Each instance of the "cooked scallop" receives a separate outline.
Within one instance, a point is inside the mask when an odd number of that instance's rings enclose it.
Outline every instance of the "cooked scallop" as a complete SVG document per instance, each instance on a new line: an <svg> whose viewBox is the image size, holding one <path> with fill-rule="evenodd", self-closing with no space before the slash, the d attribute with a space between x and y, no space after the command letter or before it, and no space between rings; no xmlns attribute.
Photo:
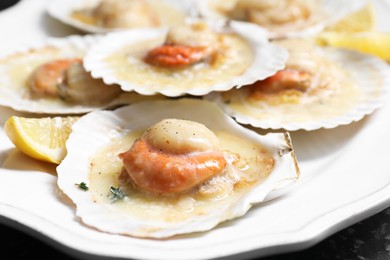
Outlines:
<svg viewBox="0 0 390 260"><path fill-rule="evenodd" d="M123 92L119 86L114 84L107 85L100 79L95 79L84 69L83 58L86 52L99 37L93 36L73 36L65 38L55 38L13 51L0 58L0 105L10 107L16 110L35 113L58 114L76 114L83 113L100 108L107 108L156 97L145 97L135 93Z"/></svg>
<svg viewBox="0 0 390 260"><path fill-rule="evenodd" d="M290 131L299 129L312 130L320 128L331 128L351 123L361 119L383 105L389 89L390 75L390 69L384 61L368 55L344 49L317 46L314 42L302 39L287 39L276 41L276 43L288 49L290 54L285 69L279 71L272 76L241 88L219 93L214 92L204 98L214 101L228 114L235 118L238 122L260 128L285 129Z"/></svg>
<svg viewBox="0 0 390 260"><path fill-rule="evenodd" d="M93 33L105 33L118 30L140 28L154 28L181 25L184 21L186 16L194 15L192 0L96 0L83 1L75 0L55 0L49 5L47 10L50 15L64 23L86 32Z"/></svg>
<svg viewBox="0 0 390 260"><path fill-rule="evenodd" d="M199 0L197 2L199 11L202 16L209 18L219 18L250 22L261 26L269 31L271 38L275 38L297 36L306 36L315 34L347 15L361 8L366 4L366 0L349 1L329 0L235 0Z"/></svg>
<svg viewBox="0 0 390 260"><path fill-rule="evenodd" d="M225 23L225 21L209 21L198 19L189 19L186 24L163 29L148 29L117 32L108 34L87 53L85 60L85 68L96 78L101 78L108 84L119 84L124 91L135 91L144 95L152 95L157 93L172 97L180 96L188 94L199 96L214 91L226 90L248 84L260 79L264 79L284 67L287 56L287 50L270 43L264 30L252 24L237 22Z"/></svg>
<svg viewBox="0 0 390 260"><path fill-rule="evenodd" d="M245 215L252 205L273 199L290 191L299 178L299 168L288 132L272 133L261 135L238 124L224 113L213 103L199 99L180 99L143 102L120 108L114 111L94 111L82 117L76 122L66 145L68 154L57 169L59 188L75 202L77 215L83 223L104 232L147 238L162 238L210 230L222 222Z"/></svg>

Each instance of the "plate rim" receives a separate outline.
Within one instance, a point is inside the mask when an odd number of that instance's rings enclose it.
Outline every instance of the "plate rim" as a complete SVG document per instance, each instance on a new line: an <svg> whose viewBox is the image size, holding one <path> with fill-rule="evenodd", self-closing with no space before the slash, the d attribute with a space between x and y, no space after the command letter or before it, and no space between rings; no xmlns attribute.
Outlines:
<svg viewBox="0 0 390 260"><path fill-rule="evenodd" d="M277 250L277 253L297 251L311 246L341 229L378 212L390 205L390 182L378 189L365 196L358 198L357 200L347 204L347 209L340 207L330 211L325 217L321 216L316 220L311 221L310 225L305 225L301 231L291 232L289 238L290 243L285 244L271 245L266 248L253 248L254 251L246 251L241 253L246 254L255 254L256 257L273 255ZM0 222L6 224L13 223L19 229L31 228L35 231L32 235L40 239L44 242L50 243L67 254L69 249L85 256L95 257L116 257L112 254L108 253L97 254L87 250L79 242L78 247L70 245L78 241L70 241L55 235L63 235L50 231L51 225L46 223L45 219L39 216L35 216L30 212L25 216L20 214L21 210L16 207L0 201ZM16 5L12 11L17 11L28 16L37 14L27 12L24 8L29 6L22 3L20 5ZM15 173L2 167L0 169L1 174L13 174ZM322 224L323 229L316 229L316 225L321 225L321 219L328 223L325 228ZM234 259L234 255L220 255L213 255L219 258L230 258ZM0 127L0 143L5 140L4 133ZM42 5L50 0L33 0L38 4ZM3 149L9 149L11 144L1 145L3 154ZM385 108L381 108L379 112L390 110L389 103ZM334 218L334 215L338 217L332 223L327 220ZM38 227L36 223L41 221L45 224ZM134 257L136 256L122 255L118 257ZM0 107L1 111L7 108ZM54 178L54 176L46 176L49 178ZM42 28L37 28L37 31L42 30ZM79 237L81 240L85 237ZM145 257L141 259L150 259ZM341 211L343 215L339 215ZM78 237L76 232L75 237Z"/></svg>

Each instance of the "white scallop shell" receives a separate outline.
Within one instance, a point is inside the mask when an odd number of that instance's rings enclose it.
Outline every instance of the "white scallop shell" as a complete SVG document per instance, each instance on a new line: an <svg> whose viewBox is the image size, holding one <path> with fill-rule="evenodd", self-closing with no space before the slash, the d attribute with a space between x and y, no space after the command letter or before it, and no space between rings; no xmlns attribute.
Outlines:
<svg viewBox="0 0 390 260"><path fill-rule="evenodd" d="M90 33L105 33L115 31L122 30L125 28L107 28L88 24L80 21L72 17L72 12L83 9L93 8L98 5L101 0L53 0L47 7L47 11L51 16L65 24L69 25L82 31ZM193 0L146 0L153 5L153 2L162 2L169 6L171 6L180 11L182 11L184 16L190 16L194 15L194 8ZM162 26L168 26L163 24Z"/></svg>
<svg viewBox="0 0 390 260"><path fill-rule="evenodd" d="M291 119L295 115L289 111L274 113L270 112L272 107L262 109L257 107L251 106L245 99L245 88L241 88L236 93L239 97L236 102L224 103L221 97L221 93L211 93L203 98L218 104L226 113L235 118L237 122L265 129L284 129L289 131L300 130L314 130L322 128L333 128L342 125L346 125L362 119L363 117L372 113L377 109L384 105L388 96L390 88L390 68L386 62L376 57L351 50L341 48L329 47L319 47L323 55L341 65L344 70L348 73L349 81L357 87L361 93L358 102L343 115L331 117L321 117L300 122L297 122ZM245 107L249 113L240 112L234 108L235 105ZM305 117L304 112L300 116ZM328 105L325 99L324 104Z"/></svg>
<svg viewBox="0 0 390 260"><path fill-rule="evenodd" d="M226 115L214 104L204 100L183 98L172 100L163 100L143 102L120 108L114 111L94 111L80 118L74 125L66 145L67 149L67 156L57 168L59 188L76 204L76 213L84 223L105 232L144 237L162 238L180 234L210 230L221 222L244 215L254 204L260 203L282 195L291 190L297 182L299 175L299 169L288 133L272 133L261 135L238 124L232 119ZM174 118L190 120L202 123L212 130L220 130L249 139L254 143L262 144L275 157L275 168L266 179L238 199L227 203L217 209L213 206L200 215L176 222L154 221L146 221L140 217L129 214L118 214L110 204L104 204L96 203L89 192L85 192L75 187L75 183L85 182L88 187L90 187L89 173L90 169L90 159L100 148L106 145L115 138L140 129L145 129L165 118ZM155 210L149 206L149 210Z"/></svg>
<svg viewBox="0 0 390 260"><path fill-rule="evenodd" d="M169 29L149 29L133 30L110 33L104 37L88 51L84 61L85 67L94 77L103 79L106 84L119 84L124 91L135 91L141 94L148 95L159 93L170 97L174 97L189 94L197 96L204 95L212 91L224 91L236 87L252 83L257 80L266 78L284 67L289 53L283 48L269 43L267 36L266 31L256 25L242 22L233 22L227 23L221 20L206 21L213 30L224 33L230 32L235 33L246 39L253 51L253 62L245 71L229 80L222 81L216 84L208 84L205 86L198 86L197 81L192 81L194 85L187 88L177 87L174 84L170 85L161 83L157 77L153 86L147 86L143 84L137 84L128 79L120 79L116 74L118 68L110 67L106 59L129 44L141 42L150 39L161 37L165 38ZM186 19L189 23L198 21L198 19Z"/></svg>
<svg viewBox="0 0 390 260"><path fill-rule="evenodd" d="M356 0L352 1L346 0L304 0L310 3L314 2L316 6L321 6L319 9L320 11L325 13L325 18L321 20L316 23L309 26L305 28L294 31L294 30L289 31L285 33L278 33L270 31L269 34L270 38L293 37L303 37L313 35L321 31L325 28L335 23L347 15L362 8L367 4L367 0ZM214 8L211 7L210 3L216 6L222 5L227 6L231 6L230 8L234 6L234 4L238 0L198 0L197 5L198 11L201 16L208 18L229 19L225 15Z"/></svg>
<svg viewBox="0 0 390 260"><path fill-rule="evenodd" d="M8 53L3 54L0 58L0 105L9 107L15 110L33 113L58 114L76 114L85 113L100 108L107 108L123 104L129 104L141 100L149 99L155 97L146 97L133 93L124 92L114 99L108 102L102 103L98 105L81 105L68 103L58 99L49 98L31 99L28 96L28 88L26 84L27 79L32 71L37 65L56 58L82 58L90 47L100 36L72 36L63 38L51 38L12 50Z"/></svg>

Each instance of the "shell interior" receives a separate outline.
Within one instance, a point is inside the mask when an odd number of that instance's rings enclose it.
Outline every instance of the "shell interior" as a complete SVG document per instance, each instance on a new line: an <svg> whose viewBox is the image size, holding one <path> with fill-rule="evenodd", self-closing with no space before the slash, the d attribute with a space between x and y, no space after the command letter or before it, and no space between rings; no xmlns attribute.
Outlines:
<svg viewBox="0 0 390 260"><path fill-rule="evenodd" d="M345 125L361 119L366 115L369 115L384 104L389 93L390 81L390 70L388 64L379 58L357 52L352 50L330 47L318 47L323 56L328 58L340 67L340 71L344 71L345 77L342 82L337 86L340 90L350 86L354 87L353 95L339 91L328 98L320 99L314 99L313 102L305 104L300 103L296 104L262 105L262 102L249 102L248 97L250 88L242 88L234 90L230 94L213 92L203 98L215 102L228 114L237 120L239 123L251 125L255 127L267 129L284 129L289 131L300 130L315 130L321 128L333 128L341 125ZM339 103L332 103L332 98ZM312 104L319 104L315 106Z"/></svg>
<svg viewBox="0 0 390 260"><path fill-rule="evenodd" d="M86 21L77 18L73 15L75 11L86 10L91 10L97 6L102 0L89 0L85 1L73 0L55 0L50 3L47 8L47 12L53 17L65 24L69 25L82 31L90 33L106 33L126 29L128 28L112 28L106 27ZM185 16L194 16L193 0L148 0L146 1L151 6L155 6L154 10L158 13L156 14L165 18L160 26L164 27L179 23L183 20ZM170 10L166 8L173 8L175 17L171 22L168 14ZM114 9L112 12L114 17L122 15L120 13L115 13ZM137 12L136 16L143 15L138 13ZM178 16L183 16L179 20Z"/></svg>
<svg viewBox="0 0 390 260"><path fill-rule="evenodd" d="M94 111L82 117L74 126L66 145L68 154L57 168L59 188L76 203L76 213L84 223L102 231L139 237L162 238L176 235L210 230L221 222L244 215L253 205L282 195L289 191L297 182L299 175L299 169L288 133L272 133L261 135L238 124L232 119L226 115L213 103L199 99L184 98L173 100L162 100L151 102L143 102L120 108L114 111ZM162 206L158 204L162 197L158 195L138 203L136 196L129 195L124 203L130 211L125 212L121 211L112 203L101 202L100 198L107 194L93 194L93 165L104 160L105 156L117 157L119 142L113 144L116 148L107 153L104 148L103 156L98 160L93 160L100 149L111 145L124 136L148 127L165 118L173 118L191 120L204 124L213 131L223 131L246 139L251 143L263 146L275 160L275 165L271 173L264 180L241 193L233 191L230 195L218 200L205 200L200 212L188 210L189 205L193 202L193 198L180 196L180 203L177 198L164 202ZM105 165L101 167L95 176L105 176L105 172L112 168L115 163ZM91 189L86 192L79 189L74 184L84 182ZM179 203L179 211L175 210Z"/></svg>
<svg viewBox="0 0 390 260"><path fill-rule="evenodd" d="M313 0L302 0L303 3L307 2L307 3L316 7L314 11L319 13L322 17L315 22L299 28L291 27L289 30L278 32L270 30L269 34L271 38L292 37L303 37L313 35L321 31L328 26L333 24L345 16L364 7L367 2L366 0L349 1L329 0L323 0L319 1ZM207 18L230 19L226 12L226 11L233 10L237 0L198 0L197 5L198 11L200 15Z"/></svg>
<svg viewBox="0 0 390 260"><path fill-rule="evenodd" d="M29 89L27 85L27 81L34 68L44 63L55 59L70 58L83 58L87 50L98 40L100 36L90 35L85 36L71 36L64 38L52 38L13 50L12 52L5 54L0 59L0 105L13 108L14 110L34 113L55 114L76 114L85 113L98 108L108 108L122 104L126 104L156 97L146 97L133 93L129 93L123 92L112 100L90 105L65 102L59 98L49 98L43 97L38 99L29 97Z"/></svg>
<svg viewBox="0 0 390 260"><path fill-rule="evenodd" d="M158 93L171 97L175 97L189 94L197 96L204 95L212 91L222 91L252 83L257 80L266 78L284 67L289 53L284 49L269 42L265 30L253 24L240 22L229 22L213 20L206 23L214 30L227 35L238 35L242 47L248 55L241 55L233 48L238 45L235 41L227 52L232 58L215 67L202 64L178 71L156 69L143 61L142 55L148 51L144 46L152 42L153 46L161 44L169 29L143 29L109 33L88 52L85 58L85 68L90 71L93 77L101 78L108 84L119 84L124 91L135 91L144 95L152 95ZM194 23L200 19L187 19L188 23ZM130 50L134 50L138 54L128 54ZM244 68L242 64L247 64Z"/></svg>

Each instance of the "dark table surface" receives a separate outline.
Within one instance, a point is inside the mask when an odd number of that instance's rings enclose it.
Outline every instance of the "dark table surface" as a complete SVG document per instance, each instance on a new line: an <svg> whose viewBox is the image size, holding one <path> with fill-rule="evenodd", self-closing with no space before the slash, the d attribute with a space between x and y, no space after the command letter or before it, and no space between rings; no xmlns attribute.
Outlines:
<svg viewBox="0 0 390 260"><path fill-rule="evenodd" d="M304 260L308 259L313 260L319 259L366 260L375 260L390 259L390 207L368 218L342 230L327 238L312 247L296 252L282 254L260 258L257 259L268 260ZM58 245L37 238L31 230L26 229L21 226L16 224L3 219L3 222L7 222L7 225L0 224L0 237L2 241L0 245L1 254L11 256L16 259L20 259L24 258L35 259L43 257L49 257L56 260L87 259L95 259L90 256L82 256L82 258L74 258L77 253L68 251ZM0 0L0 9L9 7L18 2L14 0Z"/></svg>
<svg viewBox="0 0 390 260"><path fill-rule="evenodd" d="M269 260L333 260L337 259L346 260L381 260L390 259L390 206L388 208L366 219L340 231L311 247L297 252L275 255L256 259ZM16 226L16 228L4 225L0 225L0 236L2 241L0 245L1 254L11 256L15 259L20 259L24 258L35 259L42 257L59 260L86 259L97 259L90 256L84 256L75 258L75 252L71 252L41 240L32 235L27 234Z"/></svg>

